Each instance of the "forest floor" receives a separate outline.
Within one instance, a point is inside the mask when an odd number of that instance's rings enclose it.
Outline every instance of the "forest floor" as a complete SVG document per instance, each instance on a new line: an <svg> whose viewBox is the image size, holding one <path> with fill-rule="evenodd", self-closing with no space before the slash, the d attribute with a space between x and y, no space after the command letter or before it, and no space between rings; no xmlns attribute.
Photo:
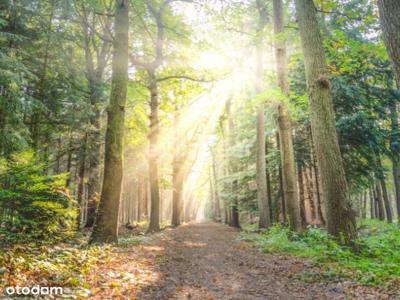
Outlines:
<svg viewBox="0 0 400 300"><path fill-rule="evenodd" d="M215 300L280 299L399 299L376 287L368 287L342 280L310 280L308 274L319 274L323 271L307 260L291 256L263 253L252 242L241 240L239 231L221 224L209 222L183 225L177 228L168 228L157 234L142 236L140 232L124 231L118 244L98 247L88 247L84 245L60 245L38 249L16 247L4 254L0 268L0 299L12 299L1 297L6 286L32 286L38 284L42 286L64 286L63 299L158 299L211 299Z"/></svg>
<svg viewBox="0 0 400 300"><path fill-rule="evenodd" d="M108 267L105 274L111 274L113 278L102 278L109 282L117 280L114 285L118 289L104 289L96 293L96 297L114 296L123 299L243 299L389 299L391 296L380 293L377 289L340 283L305 282L301 280L301 274L305 272L319 272L316 268L303 259L262 253L249 243L237 239L238 231L223 225L214 223L201 223L185 225L175 229L168 229L152 236L141 245L128 248L116 262ZM137 287L129 293L129 284L122 288L123 284L117 282L125 279L125 274L130 273L136 274L140 267L134 266L142 261L147 269L144 273L146 278L140 288Z"/></svg>

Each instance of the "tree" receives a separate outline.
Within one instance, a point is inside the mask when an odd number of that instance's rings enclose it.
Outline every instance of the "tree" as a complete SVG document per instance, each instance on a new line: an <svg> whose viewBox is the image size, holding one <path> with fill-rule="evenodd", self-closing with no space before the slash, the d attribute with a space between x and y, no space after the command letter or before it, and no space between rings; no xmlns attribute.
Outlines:
<svg viewBox="0 0 400 300"><path fill-rule="evenodd" d="M378 0L378 4L380 16L381 25L383 33L384 41L386 45L392 65L395 75L398 89L400 89L400 21L399 17L400 11L400 2L395 0ZM400 146L398 140L400 133L400 128L398 118L398 106L395 101L391 103L391 117L392 135L391 146L392 154L393 174L396 194L397 212L399 223L400 221Z"/></svg>
<svg viewBox="0 0 400 300"><path fill-rule="evenodd" d="M256 171L257 193L257 199L259 211L259 228L268 228L271 222L270 217L269 201L267 190L267 185L266 162L265 158L266 154L265 131L265 118L264 99L261 99L261 103L259 103L257 108L256 139ZM267 22L267 13L265 5L263 4L261 0L257 0L256 4L259 17L257 29L256 46L257 73L256 91L258 94L263 92L264 88L264 72L262 55L263 57L262 32Z"/></svg>
<svg viewBox="0 0 400 300"><path fill-rule="evenodd" d="M284 198L286 202L286 206L289 217L289 224L291 229L295 231L301 231L302 227L300 215L299 198L297 187L294 153L292 131L291 117L285 103L279 103L278 110L278 127L279 131L282 172ZM286 44L283 36L284 32L283 11L283 5L282 0L273 0L274 22L275 48L276 65L276 69L278 85L285 97L289 95L288 70L286 54Z"/></svg>
<svg viewBox="0 0 400 300"><path fill-rule="evenodd" d="M123 170L123 146L125 106L127 93L128 73L128 64L129 60L128 53L129 9L129 0L117 0L114 25L115 35L113 42L113 54L112 77L111 91L106 134L105 151L104 176L100 202L95 225L90 241L91 243L106 242L115 242L118 238L118 217L121 189Z"/></svg>
<svg viewBox="0 0 400 300"><path fill-rule="evenodd" d="M355 216L350 203L347 184L335 126L335 119L330 88L329 74L326 65L323 42L318 23L315 4L314 6L313 0L296 0L295 4L304 58L308 92L310 105L310 114L312 133L314 141L316 156L320 171L324 199L325 199L327 219L327 228L329 233L339 238L342 237L345 243L350 243L356 236L356 229Z"/></svg>

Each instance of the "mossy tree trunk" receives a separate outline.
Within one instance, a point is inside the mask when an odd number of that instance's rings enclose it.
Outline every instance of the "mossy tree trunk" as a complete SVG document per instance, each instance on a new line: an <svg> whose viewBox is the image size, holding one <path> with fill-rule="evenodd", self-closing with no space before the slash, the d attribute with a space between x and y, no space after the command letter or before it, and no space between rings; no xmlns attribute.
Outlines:
<svg viewBox="0 0 400 300"><path fill-rule="evenodd" d="M108 111L108 116L105 143L105 152L104 175L100 202L94 229L89 243L116 242L118 238L118 216L120 200L123 171L123 143L124 129L125 107L127 94L128 74L128 53L129 9L129 0L116 0L115 21L114 27L115 33L113 44L112 78L110 100Z"/></svg>
<svg viewBox="0 0 400 300"><path fill-rule="evenodd" d="M330 84L329 78L323 46L323 42L317 18L316 9L313 0L296 0L295 4L297 15L304 58L307 83L310 105L310 114L312 133L314 141L316 156L320 171L324 201L326 205L327 226L328 232L334 236L343 238L343 242L350 243L356 236L356 228L355 215L352 209L349 197L347 184L337 136Z"/></svg>
<svg viewBox="0 0 400 300"><path fill-rule="evenodd" d="M385 44L387 48L394 72L396 77L397 86L400 90L400 12L400 1L396 0L378 0L378 4L381 24ZM394 101L391 105L391 121L392 133L391 146L394 183L395 187L395 194L397 207L398 221L400 223L400 147L398 141L400 138L400 130L398 118L398 104Z"/></svg>

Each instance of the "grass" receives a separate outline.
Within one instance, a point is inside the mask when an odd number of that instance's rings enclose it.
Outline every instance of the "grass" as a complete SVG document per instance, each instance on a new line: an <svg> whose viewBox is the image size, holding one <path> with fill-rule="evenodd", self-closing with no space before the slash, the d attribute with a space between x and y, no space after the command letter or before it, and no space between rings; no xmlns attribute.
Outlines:
<svg viewBox="0 0 400 300"><path fill-rule="evenodd" d="M400 230L397 224L388 224L380 221L372 220L363 220L359 222L359 237L357 241L360 250L357 253L347 247L340 245L333 239L329 236L325 230L309 227L304 233L300 234L291 233L288 228L280 225L274 225L267 231L256 233L250 228L241 234L240 238L254 243L264 251L270 253L275 253L307 258L320 267L322 271L322 276L331 279L334 277L347 279L361 284L378 286L393 287L399 286L400 282Z"/></svg>

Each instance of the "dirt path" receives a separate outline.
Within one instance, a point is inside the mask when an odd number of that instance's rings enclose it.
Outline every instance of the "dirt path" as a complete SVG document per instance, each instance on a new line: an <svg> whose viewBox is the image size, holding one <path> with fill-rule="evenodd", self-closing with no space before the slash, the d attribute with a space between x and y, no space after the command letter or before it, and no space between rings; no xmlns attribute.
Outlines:
<svg viewBox="0 0 400 300"><path fill-rule="evenodd" d="M343 291L318 284L305 283L294 279L293 275L302 271L307 267L301 260L291 259L282 259L276 256L261 253L247 244L236 239L237 233L234 229L214 223L203 223L183 226L176 229L170 229L154 236L148 248L158 258L158 264L153 264L153 271L159 275L157 280L152 284L142 289L137 295L138 299L263 299L345 299Z"/></svg>

